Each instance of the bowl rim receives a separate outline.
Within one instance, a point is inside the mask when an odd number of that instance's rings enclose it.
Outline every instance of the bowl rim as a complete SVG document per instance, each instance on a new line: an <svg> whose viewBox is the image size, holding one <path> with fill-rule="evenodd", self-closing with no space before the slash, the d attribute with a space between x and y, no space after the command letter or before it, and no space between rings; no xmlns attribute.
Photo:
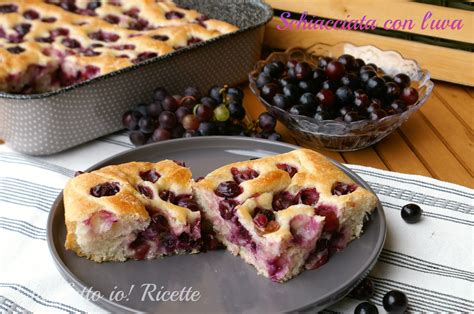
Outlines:
<svg viewBox="0 0 474 314"><path fill-rule="evenodd" d="M143 61L96 77L54 90L42 93L30 94L16 94L0 91L0 99L41 99L69 92L76 89L105 80L111 77L117 76L123 73L127 73L154 63L174 57L203 46L207 46L220 41L237 36L242 33L256 29L268 23L273 16L273 8L263 0L246 0L247 4L251 3L255 6L261 8L264 13L260 18L261 20L257 23L248 27L240 28L235 31L225 34L220 35L216 37L186 46L178 50L151 58Z"/></svg>
<svg viewBox="0 0 474 314"><path fill-rule="evenodd" d="M295 119L301 119L319 125L327 125L332 124L344 127L351 127L346 134L331 134L331 136L340 136L342 137L350 135L351 131L356 130L359 125L364 127L382 125L386 121L391 120L395 121L400 120L406 120L414 112L423 106L432 92L434 84L431 80L430 72L427 69L421 68L417 61L413 59L405 58L400 52L393 50L383 50L374 45L356 45L346 41L342 41L334 44L316 43L312 44L307 47L296 46L287 48L285 51L276 51L271 53L264 59L257 61L249 75L248 74L250 91L267 107L277 111L282 114L287 115ZM323 120L319 121L309 116L293 114L287 111L273 105L266 101L260 94L260 90L257 88L255 79L260 72L259 69L280 55L289 55L294 52L301 52L308 56L319 56L310 50L315 47L325 47L332 48L346 45L350 45L357 48L371 47L383 52L393 53L403 60L414 62L419 73L422 73L419 85L416 89L418 92L422 87L426 87L423 95L421 95L415 104L411 105L409 109L403 112L387 116L379 120L371 120L367 119L351 122L332 120ZM318 134L327 134L325 133L315 132Z"/></svg>

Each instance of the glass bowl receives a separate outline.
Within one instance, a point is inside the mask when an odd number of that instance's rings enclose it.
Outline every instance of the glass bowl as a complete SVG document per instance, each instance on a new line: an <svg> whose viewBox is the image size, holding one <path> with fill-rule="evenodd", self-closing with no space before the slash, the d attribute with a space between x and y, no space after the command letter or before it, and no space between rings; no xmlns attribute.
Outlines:
<svg viewBox="0 0 474 314"><path fill-rule="evenodd" d="M284 52L275 52L269 55L267 59L257 62L253 70L249 75L250 88L267 110L289 129L294 137L300 142L314 148L338 151L352 151L365 148L378 142L395 130L426 102L433 89L433 83L427 70L421 69L416 61L404 58L400 53L393 51L384 51L374 46L356 46L352 44L343 42L334 45L316 44L307 48L291 48ZM366 63L372 63L378 66L385 74L394 75L401 73L407 74L412 80L411 87L415 88L419 95L418 101L409 107L406 111L388 116L376 121L364 120L349 122L330 120L319 121L311 117L300 115L292 114L269 103L261 96L256 84L257 77L267 63L278 60L286 64L287 60L294 59L300 61L305 61L313 65L317 64L320 57L331 57L336 58L343 54L349 54L357 58L361 58Z"/></svg>

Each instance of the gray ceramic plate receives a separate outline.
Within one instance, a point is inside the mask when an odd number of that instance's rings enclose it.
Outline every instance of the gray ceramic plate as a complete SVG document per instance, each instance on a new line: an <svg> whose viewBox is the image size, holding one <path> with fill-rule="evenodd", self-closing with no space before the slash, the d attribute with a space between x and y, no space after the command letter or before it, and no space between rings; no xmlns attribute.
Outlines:
<svg viewBox="0 0 474 314"><path fill-rule="evenodd" d="M224 250L185 256L175 256L149 261L130 261L123 263L107 263L99 264L77 256L73 253L64 249L65 233L63 200L60 194L50 213L48 224L48 243L57 266L64 278L80 292L91 287L95 291L99 291L103 297L94 302L98 305L114 312L138 311L168 313L260 313L288 312L298 310L320 310L336 302L345 296L355 284L367 274L375 263L383 246L386 233L386 225L382 206L379 204L371 219L366 225L364 233L360 239L352 242L345 250L334 255L327 264L316 270L305 272L284 284L274 283L256 273L255 269L239 258L233 256ZM227 163L287 152L298 147L281 143L237 137L203 137L169 141L133 149L110 158L91 167L88 171L108 165L134 161L158 161L164 159L182 160L191 168L195 177L203 176L212 170ZM178 291L191 287L193 291L199 291L201 298L196 302L182 302L141 300L146 287L147 283L149 289L156 285L155 297L159 290ZM369 186L359 177L344 166L332 161L336 165L362 186L370 190ZM110 292L124 290L129 295L120 302L109 300Z"/></svg>

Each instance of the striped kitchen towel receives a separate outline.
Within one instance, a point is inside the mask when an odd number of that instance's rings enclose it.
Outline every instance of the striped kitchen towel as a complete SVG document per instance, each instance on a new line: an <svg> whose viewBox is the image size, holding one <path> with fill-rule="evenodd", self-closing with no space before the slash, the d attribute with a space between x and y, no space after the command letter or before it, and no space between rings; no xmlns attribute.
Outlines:
<svg viewBox="0 0 474 314"><path fill-rule="evenodd" d="M409 299L409 310L419 312L474 312L474 274L473 270L474 248L473 218L474 214L474 191L468 188L424 177L383 171L367 167L347 165L371 185L383 203L388 224L388 233L385 246L375 267L369 276L373 280L376 290L371 300L383 314L382 297L388 290L397 289L406 293ZM54 264L46 243L46 222L51 205L69 177L78 169L84 169L103 159L132 147L124 132L97 140L56 155L38 158L23 155L12 151L4 145L0 145L0 253L0 313L52 312L105 312L100 308L84 299L61 277ZM407 203L417 203L424 209L424 217L419 223L412 225L405 223L400 217L400 208ZM329 308L328 312L352 312L359 302L349 297Z"/></svg>

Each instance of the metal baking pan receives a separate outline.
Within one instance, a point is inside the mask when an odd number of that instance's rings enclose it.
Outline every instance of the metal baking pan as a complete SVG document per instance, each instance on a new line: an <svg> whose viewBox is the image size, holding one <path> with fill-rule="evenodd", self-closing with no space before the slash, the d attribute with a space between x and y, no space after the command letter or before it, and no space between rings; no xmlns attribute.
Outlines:
<svg viewBox="0 0 474 314"><path fill-rule="evenodd" d="M239 27L238 31L187 47L105 75L48 93L27 95L0 93L0 137L15 151L33 155L45 155L52 154L116 131L121 129L121 117L124 112L138 103L150 101L153 89L159 86L163 86L175 94L190 85L197 86L204 91L214 84L237 84L245 81L254 64L260 57L265 25L273 15L272 9L262 0L175 0L178 5L191 8L209 16L231 23Z"/></svg>

